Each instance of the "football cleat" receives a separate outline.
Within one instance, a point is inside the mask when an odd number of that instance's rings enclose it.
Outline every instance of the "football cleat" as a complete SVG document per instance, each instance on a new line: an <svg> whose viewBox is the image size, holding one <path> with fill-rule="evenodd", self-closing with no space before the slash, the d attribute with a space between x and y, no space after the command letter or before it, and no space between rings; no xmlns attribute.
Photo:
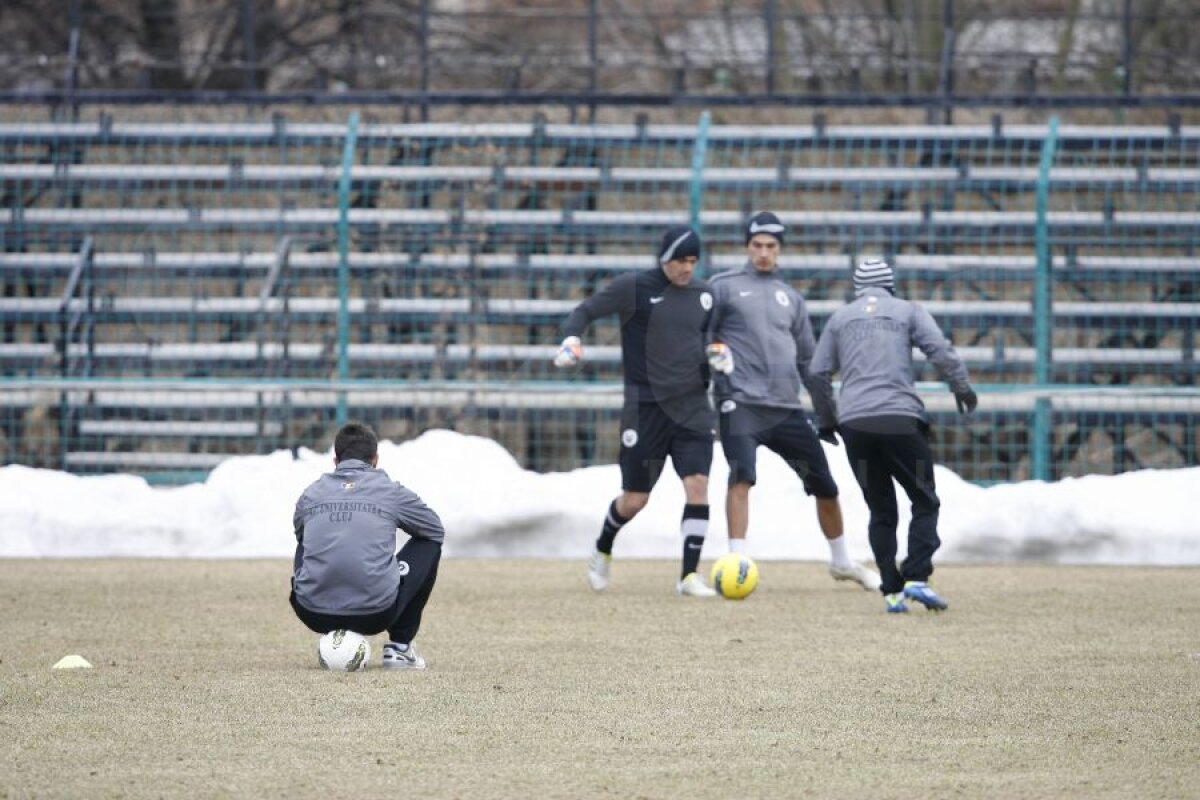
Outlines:
<svg viewBox="0 0 1200 800"><path fill-rule="evenodd" d="M611 554L606 554L594 549L589 561L587 575L587 579L594 592L603 592L609 587L610 578Z"/></svg>
<svg viewBox="0 0 1200 800"><path fill-rule="evenodd" d="M903 593L905 597L921 603L929 610L939 611L948 609L948 603L925 582L921 581L907 581L904 587Z"/></svg>
<svg viewBox="0 0 1200 800"><path fill-rule="evenodd" d="M384 669L399 669L422 670L426 669L426 662L417 652L413 644L405 645L389 641L383 648L382 665Z"/></svg>
<svg viewBox="0 0 1200 800"><path fill-rule="evenodd" d="M908 610L903 593L884 594L886 611L889 613L906 613Z"/></svg>
<svg viewBox="0 0 1200 800"><path fill-rule="evenodd" d="M848 567L841 567L831 564L829 568L830 575L837 581L855 581L864 589L870 591L879 591L881 584L881 580L878 574L873 571L855 563L851 563Z"/></svg>
<svg viewBox="0 0 1200 800"><path fill-rule="evenodd" d="M697 597L717 597L717 592L705 584L697 572L691 572L677 583L677 593L682 596Z"/></svg>

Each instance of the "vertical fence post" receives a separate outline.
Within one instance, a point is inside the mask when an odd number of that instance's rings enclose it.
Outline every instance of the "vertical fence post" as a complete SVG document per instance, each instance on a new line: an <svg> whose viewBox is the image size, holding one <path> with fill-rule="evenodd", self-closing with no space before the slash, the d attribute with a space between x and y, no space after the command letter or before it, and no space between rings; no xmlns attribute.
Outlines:
<svg viewBox="0 0 1200 800"><path fill-rule="evenodd" d="M1048 481L1050 474L1049 460L1052 425L1048 399L1044 393L1050 381L1051 337L1052 312L1051 305L1053 256L1050 247L1048 223L1048 207L1050 172L1054 161L1057 144L1058 117L1051 117L1046 137L1042 146L1036 189L1036 219L1035 236L1036 264L1033 293L1035 361L1035 383L1038 389L1032 433L1032 479Z"/></svg>
<svg viewBox="0 0 1200 800"><path fill-rule="evenodd" d="M243 89L250 93L258 88L258 66L255 33L256 26L253 0L243 0L241 23L243 39Z"/></svg>
<svg viewBox="0 0 1200 800"><path fill-rule="evenodd" d="M595 97L598 90L598 39L597 35L598 15L597 0L590 0L588 10L588 28L587 32L589 61L589 123L594 123L596 116L596 106Z"/></svg>
<svg viewBox="0 0 1200 800"><path fill-rule="evenodd" d="M342 160L338 191L338 294L337 335L337 372L339 381L346 381L349 376L348 349L349 343L349 255L350 240L349 229L349 207L352 171L359 123L359 112L353 112L349 116ZM337 395L336 421L339 428L347 422L346 393L341 389Z"/></svg>
<svg viewBox="0 0 1200 800"><path fill-rule="evenodd" d="M419 19L419 49L421 104L421 122L429 122L429 104L428 97L430 78L430 59L429 26L430 4L429 0L421 0Z"/></svg>
<svg viewBox="0 0 1200 800"><path fill-rule="evenodd" d="M954 65L954 59L956 44L954 0L943 0L943 43L941 57L939 86L943 108L943 124L949 125L953 123Z"/></svg>
<svg viewBox="0 0 1200 800"><path fill-rule="evenodd" d="M776 51L775 41L776 33L776 5L775 0L765 0L763 12L766 38L765 92L768 97L775 94L775 73Z"/></svg>
<svg viewBox="0 0 1200 800"><path fill-rule="evenodd" d="M689 225L703 238L701 222L703 183L703 173L706 159L708 134L710 123L710 112L705 110L700 117L693 151L689 198ZM705 267L709 259L709 248L704 248L704 257L696 269L697 277L704 277L707 271Z"/></svg>
<svg viewBox="0 0 1200 800"><path fill-rule="evenodd" d="M64 383L59 399L60 470L68 472L69 464L68 456L73 434L73 420L76 412L71 403L71 395L67 380L73 376L71 353L71 343L77 329L82 325L84 332L83 344L85 349L83 377L91 377L93 373L95 293L94 268L94 241L89 235L84 242L61 295L59 308L60 330L58 347L60 360L60 376ZM85 302L77 314L72 308L73 302L82 285Z"/></svg>
<svg viewBox="0 0 1200 800"><path fill-rule="evenodd" d="M1128 98L1132 92L1133 79L1132 75L1133 69L1133 43L1132 20L1132 0L1125 0L1123 8L1122 23L1123 46L1122 51L1122 95Z"/></svg>
<svg viewBox="0 0 1200 800"><path fill-rule="evenodd" d="M71 0L68 12L69 30L67 62L64 79L64 85L67 95L71 122L77 122L79 118L79 105L76 98L79 87L79 58L82 16L81 0Z"/></svg>

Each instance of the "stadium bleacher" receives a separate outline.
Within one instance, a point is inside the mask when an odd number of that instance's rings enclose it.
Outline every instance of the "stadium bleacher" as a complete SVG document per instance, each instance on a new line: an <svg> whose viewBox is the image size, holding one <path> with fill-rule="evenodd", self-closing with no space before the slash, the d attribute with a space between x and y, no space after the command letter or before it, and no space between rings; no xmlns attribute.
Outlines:
<svg viewBox="0 0 1200 800"><path fill-rule="evenodd" d="M620 363L614 322L596 326L581 375L556 375L548 364L561 319L587 293L616 273L649 266L648 254L663 226L692 221L705 233L709 273L741 265L741 224L751 209L773 208L790 227L782 268L806 295L817 328L845 298L854 259L879 252L894 260L904 294L922 301L956 343L978 382L992 385L976 421L941 433L939 457L970 479L1029 477L1035 415L1041 414L1054 477L1147 464L1194 463L1195 338L1200 231L1200 129L1181 127L980 126L848 127L707 127L704 168L692 168L697 128L677 125L433 125L359 125L352 164L341 164L348 128L326 124L132 124L102 116L96 123L0 124L1 360L22 383L2 386L6 459L88 472L121 470L193 478L230 455L310 444L327 439L339 392L320 387L331 380L371 382L339 393L387 436L442 423L496 437L533 469L561 469L611 459ZM33 450L17 447L38 424L47 431ZM932 415L952 415L943 395L929 394ZM92 390L76 391L67 381L87 379ZM1041 248L1045 296L1037 296ZM1051 141L1050 169L1039 164Z"/></svg>

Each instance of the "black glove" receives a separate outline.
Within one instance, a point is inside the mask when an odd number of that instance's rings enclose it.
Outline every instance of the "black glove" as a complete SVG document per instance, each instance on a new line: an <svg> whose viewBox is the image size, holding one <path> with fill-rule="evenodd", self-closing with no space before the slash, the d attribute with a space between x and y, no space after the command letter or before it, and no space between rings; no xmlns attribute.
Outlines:
<svg viewBox="0 0 1200 800"><path fill-rule="evenodd" d="M969 414L976 409L978 402L978 398L976 392L969 388L962 392L955 392L954 394L958 411L961 414Z"/></svg>
<svg viewBox="0 0 1200 800"><path fill-rule="evenodd" d="M838 447L840 444L836 434L837 428L835 427L819 429L818 434L819 439Z"/></svg>

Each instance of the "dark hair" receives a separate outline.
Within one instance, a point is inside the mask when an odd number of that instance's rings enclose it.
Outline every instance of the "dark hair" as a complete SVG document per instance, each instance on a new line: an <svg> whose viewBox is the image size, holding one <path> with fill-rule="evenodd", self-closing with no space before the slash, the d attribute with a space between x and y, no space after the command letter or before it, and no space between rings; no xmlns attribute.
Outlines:
<svg viewBox="0 0 1200 800"><path fill-rule="evenodd" d="M343 461L353 459L368 462L378 454L378 437L370 426L358 423L350 423L343 426L336 435L334 445L335 461L339 463Z"/></svg>

